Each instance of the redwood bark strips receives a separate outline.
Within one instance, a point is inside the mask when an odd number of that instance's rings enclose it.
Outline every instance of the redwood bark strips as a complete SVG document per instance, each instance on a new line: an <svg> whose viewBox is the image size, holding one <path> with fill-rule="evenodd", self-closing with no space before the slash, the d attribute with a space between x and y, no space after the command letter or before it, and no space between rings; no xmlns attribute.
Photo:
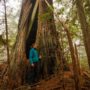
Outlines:
<svg viewBox="0 0 90 90"><path fill-rule="evenodd" d="M36 2L36 0L33 2L33 0L24 0L22 4L22 8L19 22L18 29L18 33L17 35L15 44L12 51L10 61L11 59L10 64L10 70L7 70L10 72L9 79L9 87L11 90L16 87L22 84L23 81L22 81L25 68L25 58L26 60L25 54L25 50L27 35L29 32L30 31L29 28L30 25L27 26L28 23L30 22L31 22L32 12ZM31 17L30 15L31 13ZM29 19L29 22L28 21Z"/></svg>
<svg viewBox="0 0 90 90"><path fill-rule="evenodd" d="M62 59L58 57L63 57L61 56L60 56L61 54L58 55L58 53L62 53L61 51L59 52L58 52L59 50L57 49L61 49L60 50L62 49L58 47L60 47L59 44L59 40L55 25L53 13L52 9L51 11L50 9L47 5L44 0L40 0L39 7L39 26L38 30L39 28L37 35L37 44L38 42L40 46L41 44L40 49L41 53L43 53L43 58L42 63L44 67L44 73L48 74L49 72L50 74L49 70L51 67L51 72L55 72L55 70L58 66L57 63L57 61L59 65L60 63L60 61L58 61ZM48 1L51 6L53 2L51 1L53 0L48 0Z"/></svg>

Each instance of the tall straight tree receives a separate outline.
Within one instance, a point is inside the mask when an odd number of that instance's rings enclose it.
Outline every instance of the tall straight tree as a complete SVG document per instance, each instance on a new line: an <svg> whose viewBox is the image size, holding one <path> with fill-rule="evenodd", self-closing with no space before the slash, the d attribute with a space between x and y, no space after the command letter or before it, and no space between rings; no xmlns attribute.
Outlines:
<svg viewBox="0 0 90 90"><path fill-rule="evenodd" d="M6 37L7 49L7 58L8 66L10 66L9 55L9 50L8 37L8 26L7 19L7 15L6 4L6 0L2 0L4 1L4 5L5 15L5 25L6 33Z"/></svg>
<svg viewBox="0 0 90 90"><path fill-rule="evenodd" d="M88 23L87 22L84 10L82 0L76 0L76 5L77 9L80 22L82 30L84 42L87 55L89 67L90 69L90 27Z"/></svg>

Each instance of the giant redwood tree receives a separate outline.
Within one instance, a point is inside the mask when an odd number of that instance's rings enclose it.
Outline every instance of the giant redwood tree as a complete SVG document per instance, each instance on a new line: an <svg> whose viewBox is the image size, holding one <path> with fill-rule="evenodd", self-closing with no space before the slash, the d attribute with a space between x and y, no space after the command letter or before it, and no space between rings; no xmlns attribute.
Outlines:
<svg viewBox="0 0 90 90"><path fill-rule="evenodd" d="M64 61L63 58L61 46L58 40L58 36L55 25L54 21L54 17L52 9L51 11L50 9L46 3L45 0L23 0L22 5L22 7L19 21L18 28L18 33L16 39L16 41L11 54L10 63L10 70L8 70L9 76L9 84L11 88L15 88L13 87L23 84L23 78L25 74L24 75L25 69L25 62L26 62L28 58L28 54L31 44L34 42L38 43L40 52L42 55L42 61L41 59L42 67L42 71L44 74L44 76L46 76L54 73L57 69L58 65L61 65L61 67L63 66L62 61ZM52 0L47 0L50 5L52 5L53 4Z"/></svg>
<svg viewBox="0 0 90 90"><path fill-rule="evenodd" d="M38 19L37 21L37 17L38 13L37 15L38 7L37 9L38 5L38 0L23 0L22 5L22 6L19 22L18 29L18 33L16 39L16 41L11 54L10 65L10 70L8 70L9 74L9 82L10 88L12 88L18 85L21 85L23 81L22 80L24 72L26 57L26 53L28 53L25 51L28 51L28 46L33 42L35 42L35 38L37 29L38 22L37 24ZM32 38L32 34L29 34L33 32L32 31L36 33L33 33L33 37ZM29 42L31 43L28 43Z"/></svg>

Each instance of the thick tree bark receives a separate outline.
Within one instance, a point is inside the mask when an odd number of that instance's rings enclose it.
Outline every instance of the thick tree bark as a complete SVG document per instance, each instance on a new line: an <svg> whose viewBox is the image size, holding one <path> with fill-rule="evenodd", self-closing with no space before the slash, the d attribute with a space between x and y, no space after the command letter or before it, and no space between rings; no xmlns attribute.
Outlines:
<svg viewBox="0 0 90 90"><path fill-rule="evenodd" d="M10 64L10 70L7 71L10 72L9 79L9 87L12 89L16 87L14 86L18 86L21 85L23 81L22 80L25 68L26 54L26 49L25 51L26 45L26 41L29 37L27 36L33 28L34 27L35 27L37 26L37 22L34 22L35 20L34 16L32 20L32 15L34 7L36 4L37 0L24 0L22 4L22 8L20 17L18 29L18 33L16 38L16 42L14 46L12 51L10 61L11 59ZM36 15L36 11L34 11L35 16ZM36 23L35 26L34 25L34 23ZM32 22L32 26L31 24ZM34 28L36 29L38 28L36 28Z"/></svg>
<svg viewBox="0 0 90 90"><path fill-rule="evenodd" d="M58 34L56 30L55 23L54 19L53 12L48 6L44 0L40 0L39 7L39 21L38 25L39 24L37 36L37 42L40 46L40 50L42 55L43 55L42 59L44 59L40 62L42 62L43 66L44 75L46 76L51 73L54 73L55 72L57 67L60 65L63 71L63 65L61 65L63 58L63 56L61 46L59 42L59 39ZM52 0L47 0L50 5L54 5L53 4Z"/></svg>
<svg viewBox="0 0 90 90"><path fill-rule="evenodd" d="M77 9L80 22L82 30L83 35L84 39L83 37L84 41L85 47L88 60L89 67L90 69L90 27L86 20L86 18L83 6L82 0L76 0L76 5Z"/></svg>
<svg viewBox="0 0 90 90"><path fill-rule="evenodd" d="M62 57L63 56L62 53L61 47L58 40L59 39L58 36L55 25L54 20L53 12L50 10L44 0L40 0L40 2L39 6L40 6L39 10L40 17L39 18L39 23L37 22L38 20L38 3L37 4L35 3L39 0L24 0L22 6L22 8L19 23L18 29L18 33L15 45L14 45L10 61L10 80L11 80L9 84L11 88L16 87L14 86L20 85L22 84L22 80L23 76L21 75L25 74L23 72L25 64L26 56L26 52L27 52L26 48L31 48L25 46L29 46L34 42L38 42L41 54L43 54L41 62L43 66L43 75L48 76L46 75L55 73L56 70L58 66L57 65L57 61L59 66L60 65L62 70L63 70ZM44 18L45 20L42 20L43 18L40 18L41 17L45 15L50 15L46 17L48 18ZM52 5L52 0L48 0L51 5ZM36 7L36 11L34 7L35 5ZM37 26L38 28L38 34L37 31ZM37 39L36 37L37 34ZM33 18L32 16L33 14ZM38 26L39 24L39 28Z"/></svg>
<svg viewBox="0 0 90 90"><path fill-rule="evenodd" d="M41 54L43 55L43 59L42 57L43 61L42 60L43 68L43 73L46 73L43 75L47 76L47 74L53 73L55 70L54 71L55 67L56 60L55 53L55 49L56 45L53 44L55 43L53 38L51 32L53 28L52 26L51 28L51 22L53 25L54 21L53 23L51 17L54 18L52 17L53 13L48 12L48 9L50 11L44 0L40 0L39 7L39 28L37 36L37 40L39 40L36 42L39 42ZM50 16L44 16L47 14L51 15L50 18L45 18ZM52 0L49 1L51 2Z"/></svg>

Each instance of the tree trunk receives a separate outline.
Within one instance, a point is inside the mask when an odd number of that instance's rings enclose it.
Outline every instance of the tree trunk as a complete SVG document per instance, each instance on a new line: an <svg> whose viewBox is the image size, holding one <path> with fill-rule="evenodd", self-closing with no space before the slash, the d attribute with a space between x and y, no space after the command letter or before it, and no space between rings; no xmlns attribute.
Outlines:
<svg viewBox="0 0 90 90"><path fill-rule="evenodd" d="M81 90L80 82L80 78L79 73L79 71L78 73L79 69L77 65L77 58L75 54L76 54L74 48L72 40L69 32L67 27L65 26L64 25L64 29L66 32L69 44L71 55L73 68L74 77L75 83L75 89L77 90Z"/></svg>
<svg viewBox="0 0 90 90"><path fill-rule="evenodd" d="M82 1L83 0L76 0L76 5L77 9L80 22L82 30L83 35L84 39L83 37L84 41L85 47L88 60L89 67L90 69L90 27L86 20L86 18L83 6Z"/></svg>
<svg viewBox="0 0 90 90"><path fill-rule="evenodd" d="M46 76L49 74L51 74L55 72L56 70L56 69L60 63L60 60L62 56L59 54L59 56L58 56L58 51L59 51L58 49L60 49L60 52L59 52L60 54L61 53L61 49L62 48L58 48L60 47L59 40L55 25L54 18L52 10L50 10L50 9L47 5L44 0L40 0L39 7L39 29L37 35L37 37L40 47L41 54L43 55L42 60L43 58L42 62L44 70L43 70L45 74L44 75L46 74ZM52 5L52 0L48 0L49 4ZM58 65L57 63L58 61Z"/></svg>
<svg viewBox="0 0 90 90"><path fill-rule="evenodd" d="M16 42L14 46L12 51L10 61L11 59L10 64L10 70L7 71L10 72L9 79L10 80L9 83L9 88L13 89L14 88L22 84L24 82L22 81L23 75L25 73L23 73L25 69L26 53L26 44L27 44L26 42L29 37L28 33L29 34L31 30L34 30L34 27L38 27L37 26L37 21L35 17L34 19L35 15L32 20L32 16L34 7L36 4L36 2L39 0L24 0L22 4L22 8L20 17L18 29L18 33L16 38ZM35 11L34 9L34 13L36 16L37 17L36 11L37 13L37 6ZM35 28L36 31L37 28L36 28ZM32 26L31 24L32 22ZM38 7L38 4L37 5Z"/></svg>
<svg viewBox="0 0 90 90"><path fill-rule="evenodd" d="M5 23L6 35L6 40L7 46L6 44L7 50L7 57L8 67L10 67L10 63L9 56L9 50L8 37L8 27L7 22L7 18L6 5L6 0L4 0L4 4L5 14Z"/></svg>
<svg viewBox="0 0 90 90"><path fill-rule="evenodd" d="M75 52L77 63L77 64L79 75L81 75L80 64L79 55L78 57L78 52L76 44L74 45L75 47Z"/></svg>
<svg viewBox="0 0 90 90"><path fill-rule="evenodd" d="M28 50L30 49L30 45L34 42L37 42L39 44L40 52L43 56L42 57L41 64L42 62L43 72L44 72L43 75L45 76L53 74L57 69L58 66L57 65L60 65L62 70L63 70L62 57L63 56L62 53L61 47L58 40L59 39L58 36L55 25L54 20L53 12L50 10L44 0L40 0L39 8L39 13L38 11L38 2L39 0L24 0L22 6L22 8L19 23L18 29L18 33L15 45L14 45L10 61L10 74L9 79L11 80L9 84L11 88L15 87L16 86L21 85L23 81L22 80L24 72L26 56L26 54L28 59ZM51 5L52 5L52 0L48 0ZM39 20L38 19L38 12L39 14ZM47 18L45 18L41 17L43 16ZM38 29L38 34L37 31L37 27ZM37 34L37 39L36 37ZM38 20L39 22L38 24ZM43 20L44 19L46 20ZM58 61L58 64L57 63Z"/></svg>

